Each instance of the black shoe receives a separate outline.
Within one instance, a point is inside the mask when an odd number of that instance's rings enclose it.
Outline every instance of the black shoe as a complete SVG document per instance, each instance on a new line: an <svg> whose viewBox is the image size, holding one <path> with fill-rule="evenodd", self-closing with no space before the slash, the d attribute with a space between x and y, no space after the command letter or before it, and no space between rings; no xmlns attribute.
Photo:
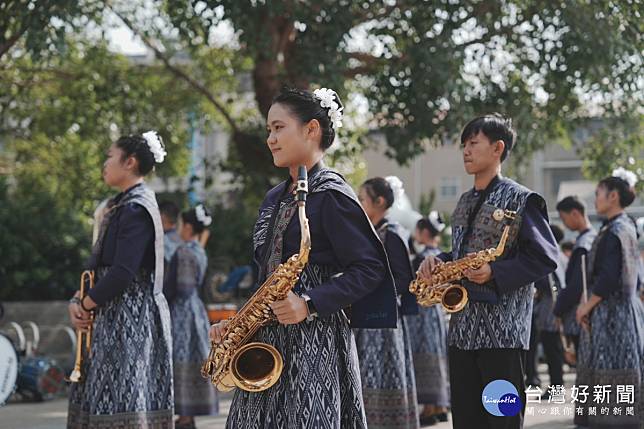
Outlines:
<svg viewBox="0 0 644 429"><path fill-rule="evenodd" d="M427 426L431 426L435 425L438 421L437 417L434 415L430 416L420 416L420 423L421 427Z"/></svg>
<svg viewBox="0 0 644 429"><path fill-rule="evenodd" d="M437 414L436 417L439 422L448 422L448 413L439 413L441 414Z"/></svg>

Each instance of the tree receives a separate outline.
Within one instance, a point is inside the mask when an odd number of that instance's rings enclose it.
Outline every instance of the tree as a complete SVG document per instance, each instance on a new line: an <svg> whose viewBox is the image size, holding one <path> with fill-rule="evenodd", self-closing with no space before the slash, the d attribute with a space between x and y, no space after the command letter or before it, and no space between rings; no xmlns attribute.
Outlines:
<svg viewBox="0 0 644 429"><path fill-rule="evenodd" d="M640 4L628 1L581 2L551 1L464 2L440 1L319 1L314 4L290 0L245 2L233 0L211 0L187 3L177 0L165 0L165 10L186 47L198 49L216 39L218 25L228 21L237 35L240 54L252 58L255 99L260 113L265 117L271 100L284 81L303 87L314 85L335 87L344 95L350 87L363 93L368 100L374 126L387 134L388 154L402 164L429 147L454 136L466 120L481 112L500 111L514 118L521 138L514 157L519 159L570 131L569 125L574 119L607 114L618 117L641 103L642 25ZM235 138L238 149L243 152L246 146L243 138ZM594 97L590 112L583 95Z"/></svg>
<svg viewBox="0 0 644 429"><path fill-rule="evenodd" d="M17 298L43 299L67 296L78 284L77 276L90 249L90 220L96 204L110 193L101 181L101 168L105 151L114 138L122 134L156 129L164 139L169 156L156 173L162 176L184 175L187 169L187 112L198 109L200 100L195 94L159 67L134 64L124 57L109 52L104 45L90 46L68 41L67 53L44 64L33 62L30 56L10 59L0 71L0 136L4 149L0 154L8 166L7 177L0 185L0 281L1 285L0 299Z"/></svg>
<svg viewBox="0 0 644 429"><path fill-rule="evenodd" d="M609 119L590 128L591 132L589 137L579 151L584 161L583 169L585 176L597 181L609 176L616 167L620 166L632 171L640 177L636 187L637 192L641 193L644 189L644 123L641 116L623 118L619 120Z"/></svg>
<svg viewBox="0 0 644 429"><path fill-rule="evenodd" d="M83 27L92 19L98 19L98 13L102 8L101 2L90 0L79 1L75 0L0 0L0 59L22 40L21 48L38 57L43 54L61 51L66 43L67 33Z"/></svg>

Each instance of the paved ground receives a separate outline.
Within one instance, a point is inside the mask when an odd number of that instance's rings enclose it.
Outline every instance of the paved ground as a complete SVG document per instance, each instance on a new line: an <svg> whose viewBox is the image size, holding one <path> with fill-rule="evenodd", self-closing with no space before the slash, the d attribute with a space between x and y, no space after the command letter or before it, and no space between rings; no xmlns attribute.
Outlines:
<svg viewBox="0 0 644 429"><path fill-rule="evenodd" d="M11 402L0 409L0 429L64 429L66 420L67 400L63 398L41 403L29 403ZM533 407L534 415L526 415L526 422L525 427L531 429L573 429L572 416L564 416L563 406L553 406L545 404L529 404L528 407ZM197 418L197 427L201 429L224 429L226 416L230 405L230 393L221 398L220 405L222 415L215 417L205 417ZM452 429L451 422L431 426L436 429ZM548 378L545 373L546 365L540 365L541 379L547 384ZM572 385L574 378L574 374L565 374L566 385ZM557 412L561 415L552 415Z"/></svg>

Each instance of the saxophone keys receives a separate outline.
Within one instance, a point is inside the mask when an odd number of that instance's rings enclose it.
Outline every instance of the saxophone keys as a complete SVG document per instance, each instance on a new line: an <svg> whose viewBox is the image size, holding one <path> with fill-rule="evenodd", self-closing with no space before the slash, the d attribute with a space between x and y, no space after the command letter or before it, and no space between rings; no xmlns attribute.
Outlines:
<svg viewBox="0 0 644 429"><path fill-rule="evenodd" d="M498 222L502 221L505 217L506 215L504 210L500 209L495 209L492 215L493 219L497 221Z"/></svg>

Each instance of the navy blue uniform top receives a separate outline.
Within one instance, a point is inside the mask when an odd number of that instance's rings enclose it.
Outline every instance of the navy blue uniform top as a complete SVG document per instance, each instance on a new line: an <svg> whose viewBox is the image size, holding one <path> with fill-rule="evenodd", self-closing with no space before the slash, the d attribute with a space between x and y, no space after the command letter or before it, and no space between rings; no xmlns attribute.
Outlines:
<svg viewBox="0 0 644 429"><path fill-rule="evenodd" d="M576 247L573 251L569 259L566 269L565 277L566 287L561 290L557 297L553 312L556 316L561 318L566 313L579 304L583 290L582 263L582 259L583 255L588 255L588 251L583 247ZM579 234L578 241L582 235L589 232L590 228Z"/></svg>
<svg viewBox="0 0 644 429"><path fill-rule="evenodd" d="M326 191L309 194L306 203L306 211L310 227L312 247L309 259L310 264L333 266L340 268L342 275L335 276L307 292L319 314L324 317L347 307L378 287L387 273L387 267L382 263L380 255L370 236L374 234L359 205L338 191ZM296 214L289 223L283 235L282 262L286 261L292 255L299 252L300 240L300 228L298 219ZM263 254L266 244L256 248L255 259L257 264ZM275 200L264 203L274 204Z"/></svg>
<svg viewBox="0 0 644 429"><path fill-rule="evenodd" d="M393 276L397 291L401 297L401 314L417 314L418 310L415 296L409 290L409 285L414 278L408 250L402 238L392 230L387 229L386 234L385 243L384 243L391 271ZM378 230L388 220L385 218L374 227Z"/></svg>
<svg viewBox="0 0 644 429"><path fill-rule="evenodd" d="M533 199L531 198L527 201L517 239L516 253L500 260L490 262L493 283L500 294L507 293L543 278L556 269L558 257L558 249L547 220L537 206ZM440 260L447 261L452 259L452 254L443 252L439 256Z"/></svg>
<svg viewBox="0 0 644 429"><path fill-rule="evenodd" d="M607 232L600 240L597 246L594 266L591 277L592 281L589 289L592 293L605 299L614 292L621 290L622 262L622 251L620 241L616 235L611 232Z"/></svg>
<svg viewBox="0 0 644 429"><path fill-rule="evenodd" d="M96 304L103 305L121 294L132 281L137 273L143 268L150 273L154 272L155 261L154 246L154 227L152 219L144 207L135 203L130 203L119 208L110 221L102 243L102 249L98 254L98 260L92 258L89 263L89 268L110 267L90 291L89 295ZM133 187L116 197L116 203L120 200Z"/></svg>

